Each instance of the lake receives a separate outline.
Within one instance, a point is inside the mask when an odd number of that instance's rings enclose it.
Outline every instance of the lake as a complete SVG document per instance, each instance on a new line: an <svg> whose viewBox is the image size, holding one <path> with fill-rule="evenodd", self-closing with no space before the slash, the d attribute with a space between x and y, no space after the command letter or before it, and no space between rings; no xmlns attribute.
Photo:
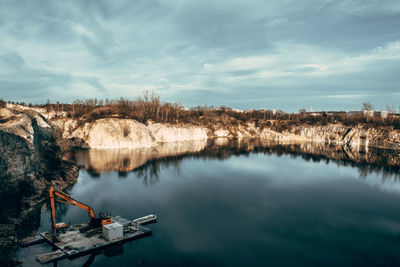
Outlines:
<svg viewBox="0 0 400 267"><path fill-rule="evenodd" d="M378 266L398 266L400 262L400 197L399 168L386 165L399 157L398 153L377 150L357 152L358 161L342 148L310 144L302 145L287 145L235 140L214 140L175 144L168 144L158 149L116 150L99 150L77 151L76 156L81 167L77 183L67 191L74 198L93 207L97 215L101 211L131 219L151 214L158 215L158 222L148 226L153 232L151 236L127 243L105 254L89 255L73 260L66 259L58 262L58 266ZM76 207L58 204L57 220L72 224L86 222L88 218L86 212ZM23 266L44 266L35 261L35 255L52 251L46 244L17 250L17 257L24 262ZM45 206L42 210L39 232L50 230L50 212Z"/></svg>

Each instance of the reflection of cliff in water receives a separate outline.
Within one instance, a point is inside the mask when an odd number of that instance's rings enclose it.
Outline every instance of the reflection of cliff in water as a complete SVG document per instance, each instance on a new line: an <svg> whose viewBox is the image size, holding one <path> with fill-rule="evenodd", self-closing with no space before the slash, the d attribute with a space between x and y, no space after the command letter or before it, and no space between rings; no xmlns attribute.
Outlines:
<svg viewBox="0 0 400 267"><path fill-rule="evenodd" d="M381 149L355 150L348 147L328 145L316 143L279 143L268 140L230 139L218 138L218 139L171 143L163 144L155 148L137 149L92 149L85 151L77 151L78 166L84 167L95 178L103 171L117 171L122 178L132 171L142 178L145 184L153 184L158 182L158 175L162 167L174 166L178 170L180 161L186 158L216 159L225 160L234 155L248 155L252 153L261 153L280 156L287 155L296 158L300 157L306 161L334 163L340 166L350 166L358 169L361 177L365 177L372 172L382 176L383 181L392 177L397 181L400 176L400 152Z"/></svg>
<svg viewBox="0 0 400 267"><path fill-rule="evenodd" d="M347 166L359 169L360 177L365 177L369 174L375 173L382 176L383 181L392 177L397 181L400 177L400 152L387 149L369 148L369 150L356 150L346 146L341 146L329 145L318 143L283 144L279 144L271 142L264 142L262 145L262 149L264 153L280 155L289 155L296 158L299 157L307 161L319 162L322 161L328 164L331 162L341 166Z"/></svg>
<svg viewBox="0 0 400 267"><path fill-rule="evenodd" d="M144 183L149 184L153 184L158 182L158 175L160 168L160 163L163 162L163 166L168 165L178 165L177 157L201 152L207 145L207 140L198 140L194 141L165 143L153 148L123 149L92 149L81 151L77 151L77 157L78 165L85 168L92 177L98 177L102 171L103 172L117 171L120 177L125 177L130 171L135 171L137 175L143 178Z"/></svg>

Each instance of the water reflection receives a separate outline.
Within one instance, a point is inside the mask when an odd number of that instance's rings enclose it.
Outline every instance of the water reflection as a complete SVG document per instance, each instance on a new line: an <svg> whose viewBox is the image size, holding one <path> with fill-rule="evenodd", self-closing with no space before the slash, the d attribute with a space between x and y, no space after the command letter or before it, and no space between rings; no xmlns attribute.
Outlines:
<svg viewBox="0 0 400 267"><path fill-rule="evenodd" d="M77 182L68 193L74 198L90 205L97 212L102 211L131 219L154 213L160 220L152 226L153 235L134 243L134 249L129 249L130 243L123 246L123 254L110 258L103 254L84 258L59 262L59 266L82 266L86 261L93 266L133 266L137 265L160 266L383 266L396 266L400 260L399 248L400 240L400 183L394 184L399 174L399 156L397 152L383 150L353 151L348 148L305 143L297 144L283 144L259 140L238 140L217 139L204 142L167 145L165 151L155 150L98 150L80 151L77 155L82 168ZM59 220L73 224L87 221L87 214L80 209L68 206L66 210L59 210ZM43 251L20 251L19 256L26 263L22 266L39 266L33 256L47 252ZM40 232L50 228L50 215L48 209L42 216Z"/></svg>
<svg viewBox="0 0 400 267"><path fill-rule="evenodd" d="M134 170L143 165L150 160L176 156L199 152L205 149L207 142L206 140L198 140L200 141L168 143L162 144L154 148L128 149L92 149L84 151L78 151L77 156L78 165L79 165L95 174L106 171L117 171L121 173L125 173Z"/></svg>
<svg viewBox="0 0 400 267"><path fill-rule="evenodd" d="M164 167L173 166L178 172L180 162L186 158L214 159L225 160L236 155L244 156L258 153L281 156L288 155L293 158L300 158L306 161L332 163L342 166L357 168L360 177L364 178L371 174L381 175L382 182L391 179L398 181L400 177L400 152L387 149L370 148L366 150L358 150L345 146L338 146L315 143L281 143L269 140L251 139L236 139L218 138L216 139L187 142L167 143L151 149L100 149L78 150L76 154L79 166L85 168L93 178L98 178L101 172L117 171L119 178L127 177L128 173L134 171L138 177L143 179L143 185L153 185L158 183L160 170Z"/></svg>

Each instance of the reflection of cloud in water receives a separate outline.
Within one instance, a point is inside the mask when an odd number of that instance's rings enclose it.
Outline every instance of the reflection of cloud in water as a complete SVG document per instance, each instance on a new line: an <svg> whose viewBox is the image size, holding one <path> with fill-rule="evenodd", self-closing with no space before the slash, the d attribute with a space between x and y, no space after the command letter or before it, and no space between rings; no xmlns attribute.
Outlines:
<svg viewBox="0 0 400 267"><path fill-rule="evenodd" d="M92 177L98 177L101 172L117 171L120 177L126 177L128 172L135 171L138 177L142 178L144 184L151 185L158 182L161 167L173 166L178 170L180 161L185 158L192 157L206 159L217 159L224 160L229 158L233 155L248 155L252 153L260 153L280 156L287 155L294 158L301 158L306 161L332 163L341 166L357 168L361 178L365 178L371 174L381 175L382 183L392 179L397 182L400 176L400 155L398 151L371 148L367 150L356 150L343 146L336 146L318 143L279 143L268 140L260 140L216 138L212 140L204 140L168 143L161 144L154 148L130 149L93 149L77 152L78 164L86 169Z"/></svg>

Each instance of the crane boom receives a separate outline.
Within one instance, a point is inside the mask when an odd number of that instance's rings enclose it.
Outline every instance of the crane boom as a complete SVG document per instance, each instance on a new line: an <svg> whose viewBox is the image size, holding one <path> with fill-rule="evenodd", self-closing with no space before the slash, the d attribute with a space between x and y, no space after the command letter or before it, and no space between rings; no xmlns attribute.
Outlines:
<svg viewBox="0 0 400 267"><path fill-rule="evenodd" d="M97 227L108 224L113 223L113 219L109 217L102 216L102 215L98 218L96 218L94 211L91 207L85 204L74 199L67 194L61 191L55 190L52 185L49 190L50 203L51 209L51 216L52 220L53 236L55 239L56 235L56 228L66 227L64 223L56 223L55 205L55 201L56 201L70 205L76 206L88 212L89 216L89 224L93 227ZM56 196L66 201L63 201L55 198Z"/></svg>

